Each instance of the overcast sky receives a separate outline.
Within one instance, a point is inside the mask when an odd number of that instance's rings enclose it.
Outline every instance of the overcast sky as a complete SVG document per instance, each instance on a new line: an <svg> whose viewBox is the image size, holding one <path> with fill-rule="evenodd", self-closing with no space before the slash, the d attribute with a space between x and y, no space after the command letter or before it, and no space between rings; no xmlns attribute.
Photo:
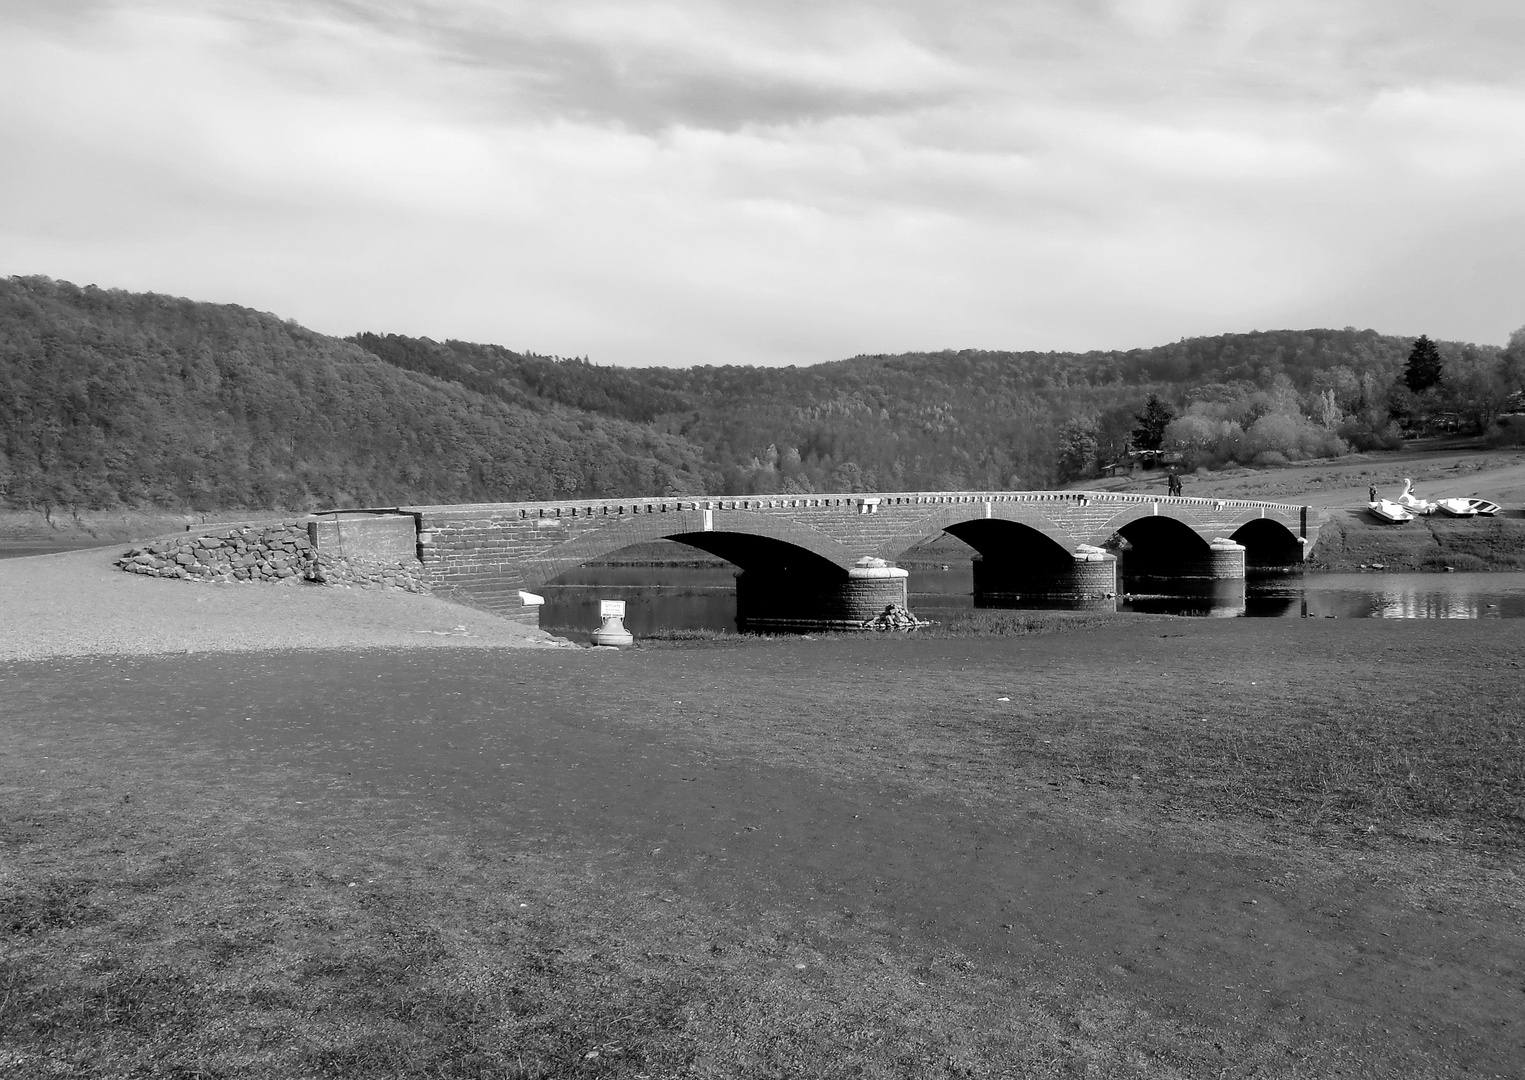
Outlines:
<svg viewBox="0 0 1525 1080"><path fill-rule="evenodd" d="M1525 321L1525 4L1517 0L810 0L543 0L0 0L0 271L245 304L336 334L370 330L485 341L608 364L811 363L863 353L949 348L1068 349L1131 347L1226 331L1349 325L1498 344Z"/></svg>

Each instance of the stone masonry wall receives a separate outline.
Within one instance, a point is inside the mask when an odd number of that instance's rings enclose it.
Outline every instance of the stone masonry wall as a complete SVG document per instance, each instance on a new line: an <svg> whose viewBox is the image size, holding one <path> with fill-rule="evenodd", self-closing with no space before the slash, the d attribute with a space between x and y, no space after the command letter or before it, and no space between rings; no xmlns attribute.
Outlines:
<svg viewBox="0 0 1525 1080"><path fill-rule="evenodd" d="M845 569L865 555L892 559L918 540L937 534L950 523L988 516L1032 524L1069 548L1080 541L1101 545L1120 526L1139 516L1162 514L1180 518L1205 539L1230 533L1246 520L1269 516L1296 533L1302 526L1297 507L1252 502L1075 492L1001 492L885 495L821 495L759 498L591 500L576 502L406 507L401 512L418 515L420 548L428 577L436 591L461 594L473 603L510 618L535 622L537 609L525 606L519 597L574 566L628 544L683 533L733 531L774 538L811 551ZM1316 516L1306 523L1311 544L1319 522Z"/></svg>
<svg viewBox="0 0 1525 1080"><path fill-rule="evenodd" d="M346 558L318 550L312 543L307 522L288 522L279 524L234 526L154 541L126 552L115 564L126 572L162 578L224 582L263 582L279 584L306 583L392 587L414 592L428 591L423 569L416 559L391 564Z"/></svg>
<svg viewBox="0 0 1525 1080"><path fill-rule="evenodd" d="M151 542L130 550L115 563L127 572L157 577L213 581L262 581L296 583L308 577L317 567L316 551L309 540L305 524L283 523L272 525L238 526Z"/></svg>

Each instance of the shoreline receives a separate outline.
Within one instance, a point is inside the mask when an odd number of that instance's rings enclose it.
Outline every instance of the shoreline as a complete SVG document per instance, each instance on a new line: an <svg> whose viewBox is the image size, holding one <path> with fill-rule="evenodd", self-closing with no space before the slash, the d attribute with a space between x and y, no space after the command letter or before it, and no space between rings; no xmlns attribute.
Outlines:
<svg viewBox="0 0 1525 1080"><path fill-rule="evenodd" d="M433 648L559 649L577 647L545 632L433 596L392 589L305 584L217 584L153 579L122 572L111 561L121 553L114 546L0 561L0 664L77 656L129 656L293 650L410 649Z"/></svg>

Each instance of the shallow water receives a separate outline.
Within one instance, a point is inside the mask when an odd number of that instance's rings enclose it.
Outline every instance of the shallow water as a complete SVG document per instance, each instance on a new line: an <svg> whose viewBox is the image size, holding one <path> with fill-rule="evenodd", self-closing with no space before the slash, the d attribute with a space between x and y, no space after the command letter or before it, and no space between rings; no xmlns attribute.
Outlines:
<svg viewBox="0 0 1525 1080"><path fill-rule="evenodd" d="M1371 572L1363 573L1294 575L1240 583L1219 582L1203 595L1170 595L1145 591L1149 587L1135 583L1123 597L1104 600L1034 602L1012 608L1162 613L1196 617L1271 617L1436 619L1525 618L1525 572L1432 574ZM541 590L547 601L540 618L541 627L597 628L599 599L624 599L627 603L626 627L637 636L673 629L736 630L735 570L664 567L586 567L570 572ZM911 610L922 618L943 619L974 609L971 566L953 563L948 570L913 570L908 580ZM101 546L98 542L62 544L0 543L0 559L50 554Z"/></svg>
<svg viewBox="0 0 1525 1080"><path fill-rule="evenodd" d="M105 544L98 540L92 540L63 543L47 543L23 541L13 542L0 541L0 559L27 557L62 553L71 551L110 546L109 542ZM126 550L130 545L122 542L121 549Z"/></svg>
<svg viewBox="0 0 1525 1080"><path fill-rule="evenodd" d="M1135 582L1124 596L1113 599L1012 604L1011 608L1140 612L1200 617L1362 618L1433 619L1525 618L1525 572L1432 574L1384 573L1297 575L1242 582L1217 582L1195 596L1144 591L1148 587ZM591 629L598 627L597 604L600 599L624 599L627 604L626 627L638 637L663 629L735 630L734 570L660 567L582 568L541 589L547 601L540 618L541 627ZM912 571L908 580L911 610L922 618L943 619L975 609L970 568L967 564L944 571Z"/></svg>

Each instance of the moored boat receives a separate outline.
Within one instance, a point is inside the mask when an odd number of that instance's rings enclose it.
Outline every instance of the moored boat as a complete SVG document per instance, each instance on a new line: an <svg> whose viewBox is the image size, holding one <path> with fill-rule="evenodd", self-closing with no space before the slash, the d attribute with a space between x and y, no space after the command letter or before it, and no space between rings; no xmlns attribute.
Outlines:
<svg viewBox="0 0 1525 1080"><path fill-rule="evenodd" d="M1443 514L1453 517L1472 517L1478 515L1478 510L1471 505L1472 500L1459 498L1445 498L1435 500L1435 508Z"/></svg>
<svg viewBox="0 0 1525 1080"><path fill-rule="evenodd" d="M1404 478L1404 489L1397 502L1413 514L1426 515L1431 514L1436 508L1434 503L1420 499L1414 495L1412 490L1413 484L1411 479Z"/></svg>
<svg viewBox="0 0 1525 1080"><path fill-rule="evenodd" d="M1406 507L1390 500L1380 499L1368 504L1370 512L1379 519L1391 523L1401 523L1411 521L1414 516L1413 512Z"/></svg>

